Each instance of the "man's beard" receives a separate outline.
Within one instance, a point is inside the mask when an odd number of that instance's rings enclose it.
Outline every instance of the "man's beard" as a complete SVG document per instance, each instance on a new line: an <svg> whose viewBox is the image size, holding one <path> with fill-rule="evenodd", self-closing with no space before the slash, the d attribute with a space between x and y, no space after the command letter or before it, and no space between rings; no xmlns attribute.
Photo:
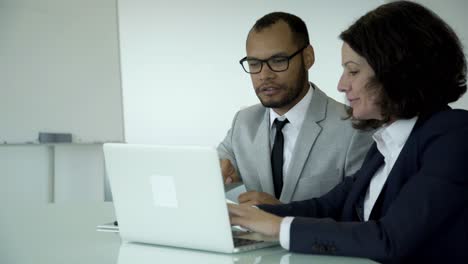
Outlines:
<svg viewBox="0 0 468 264"><path fill-rule="evenodd" d="M286 90L287 92L286 96L282 98L278 101L264 101L261 97L257 95L257 96L264 107L271 108L281 108L286 106L290 104L296 100L301 94L305 88L304 83L306 82L306 78L307 70L306 72L305 69L301 70L296 82L293 88L288 90L286 86L284 85L280 85L281 90Z"/></svg>

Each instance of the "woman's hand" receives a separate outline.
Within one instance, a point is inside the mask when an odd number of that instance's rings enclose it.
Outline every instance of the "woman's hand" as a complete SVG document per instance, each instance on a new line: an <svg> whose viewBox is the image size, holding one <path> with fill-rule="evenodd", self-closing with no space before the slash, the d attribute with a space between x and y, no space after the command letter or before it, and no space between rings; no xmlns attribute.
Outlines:
<svg viewBox="0 0 468 264"><path fill-rule="evenodd" d="M228 208L230 216L231 225L239 225L250 230L269 236L279 238L280 227L282 218L264 211L255 207L248 205L242 205L228 204Z"/></svg>

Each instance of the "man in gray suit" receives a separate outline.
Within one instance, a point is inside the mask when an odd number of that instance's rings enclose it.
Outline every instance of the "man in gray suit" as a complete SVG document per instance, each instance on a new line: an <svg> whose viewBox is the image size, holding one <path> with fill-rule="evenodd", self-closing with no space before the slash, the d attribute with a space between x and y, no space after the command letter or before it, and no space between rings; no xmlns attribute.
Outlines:
<svg viewBox="0 0 468 264"><path fill-rule="evenodd" d="M320 196L327 192L349 175L353 174L359 167L372 141L370 133L359 132L353 129L349 120L344 120L346 107L330 98L316 86L308 81L308 71L314 63L314 50L310 44L307 29L304 22L296 16L280 12L268 14L258 20L248 34L246 45L247 56L240 61L245 71L250 74L256 94L261 103L239 111L235 116L230 130L218 147L223 176L226 183L242 181L249 191L239 196L239 203L262 204L275 204L307 199Z"/></svg>

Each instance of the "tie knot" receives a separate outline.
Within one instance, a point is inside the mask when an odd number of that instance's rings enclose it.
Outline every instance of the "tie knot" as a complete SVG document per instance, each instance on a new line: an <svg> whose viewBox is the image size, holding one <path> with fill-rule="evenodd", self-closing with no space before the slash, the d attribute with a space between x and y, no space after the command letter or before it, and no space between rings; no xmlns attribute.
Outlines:
<svg viewBox="0 0 468 264"><path fill-rule="evenodd" d="M281 131L286 124L289 123L288 119L286 119L282 121L278 120L280 119L275 119L274 123L277 130L277 131Z"/></svg>

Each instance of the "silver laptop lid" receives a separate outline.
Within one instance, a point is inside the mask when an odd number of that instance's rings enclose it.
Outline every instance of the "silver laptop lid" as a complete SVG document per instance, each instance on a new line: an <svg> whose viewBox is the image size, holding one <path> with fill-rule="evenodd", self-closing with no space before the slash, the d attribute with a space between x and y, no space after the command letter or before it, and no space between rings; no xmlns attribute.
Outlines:
<svg viewBox="0 0 468 264"><path fill-rule="evenodd" d="M157 146L124 144L111 144L104 144L105 162L114 202L115 211L119 224L120 233L122 240L223 252L229 253L234 251L234 247L217 152L214 148L206 147Z"/></svg>

